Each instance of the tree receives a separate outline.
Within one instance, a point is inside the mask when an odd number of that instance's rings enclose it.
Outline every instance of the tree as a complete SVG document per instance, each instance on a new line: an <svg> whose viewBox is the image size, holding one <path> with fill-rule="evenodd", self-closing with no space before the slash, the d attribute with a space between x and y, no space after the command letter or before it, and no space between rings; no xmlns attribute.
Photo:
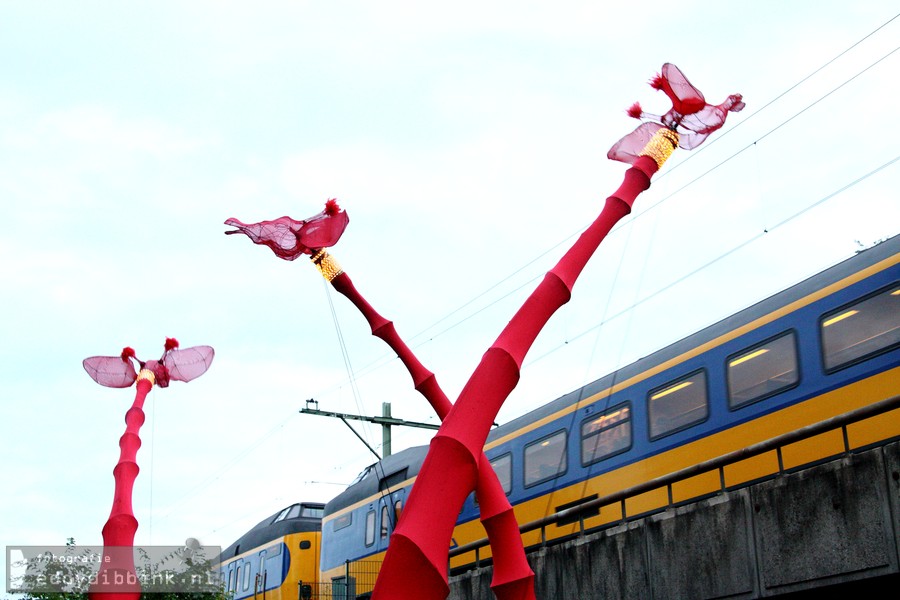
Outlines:
<svg viewBox="0 0 900 600"><path fill-rule="evenodd" d="M97 583L96 578L103 556L93 548L79 548L73 538L68 538L64 548L59 547L47 548L10 565L12 572L24 570L24 574L11 577L11 588L24 594L25 600L90 600L89 593L92 585ZM223 584L218 581L218 572L209 558L198 552L198 547L173 548L160 556L143 548L137 547L136 572L141 585L141 600L230 600L230 594L226 594ZM102 598L102 593L94 595Z"/></svg>

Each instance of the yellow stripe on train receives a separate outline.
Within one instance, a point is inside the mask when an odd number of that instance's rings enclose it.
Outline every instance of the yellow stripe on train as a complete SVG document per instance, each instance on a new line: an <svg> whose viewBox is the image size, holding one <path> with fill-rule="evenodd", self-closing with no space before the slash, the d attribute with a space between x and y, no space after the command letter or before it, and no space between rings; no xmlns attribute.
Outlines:
<svg viewBox="0 0 900 600"><path fill-rule="evenodd" d="M635 463L516 505L514 511L519 524L535 521L557 511L557 507L595 494L602 496L789 432L871 404L873 399L884 398L894 393L900 373L899 367L767 415ZM843 452L845 442L839 429L785 447L782 452L784 468L789 469L830 457ZM852 425L848 428L849 446L854 449L900 435L900 409ZM730 487L774 474L780 468L774 451L725 467L725 486ZM678 503L713 493L721 488L718 470L690 478L673 486L673 502ZM659 509L669 504L668 491L662 488L626 500L626 512L631 516ZM486 538L484 527L477 520L459 525L454 532L454 537L461 545ZM622 520L621 507L617 504L603 507L598 516L585 519L585 528L592 528ZM544 535L549 540L577 533L579 524L548 527ZM474 552L451 558L451 567L467 564L475 560ZM541 531L532 531L523 537L526 546L540 543ZM480 559L490 557L490 547L479 549Z"/></svg>

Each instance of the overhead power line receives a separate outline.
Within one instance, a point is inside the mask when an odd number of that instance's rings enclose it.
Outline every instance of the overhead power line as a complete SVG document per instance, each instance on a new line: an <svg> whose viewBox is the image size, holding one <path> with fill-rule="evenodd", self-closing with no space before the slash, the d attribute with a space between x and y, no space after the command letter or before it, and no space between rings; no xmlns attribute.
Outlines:
<svg viewBox="0 0 900 600"><path fill-rule="evenodd" d="M695 151L682 162L660 175L660 179L698 154L713 146L715 142L780 101L812 77L829 67L836 61L882 30L899 17L898 13L776 96L750 115L712 140L702 148ZM896 52L899 47L889 52L786 120L769 130L752 143L733 154L633 218L632 222L685 189L701 180L721 166L753 146L880 63ZM274 427L239 451L219 468L171 504L163 515L157 518L163 520L172 514L173 510L210 485L252 453L277 430L283 427L297 413L292 413ZM413 340L460 312L502 285L563 244L580 233L580 229L536 256L490 287L439 319L419 333L414 335ZM898 162L899 156L883 164L814 202L766 230L770 231L782 226L855 185ZM678 284L765 235L765 231L757 234L715 257L700 267L678 278L665 288ZM425 344L456 327L540 277L535 277L508 293L449 325L419 344ZM646 302L663 291L659 290L640 299L628 307L581 332L567 341L576 339ZM386 358L378 359L354 373L349 363L349 357L345 356L345 365L351 374L351 384L356 387L355 379L397 358L385 354ZM564 344L528 362L533 363L562 348ZM353 394L361 409L357 390ZM614 234L620 229L621 224L610 233Z"/></svg>

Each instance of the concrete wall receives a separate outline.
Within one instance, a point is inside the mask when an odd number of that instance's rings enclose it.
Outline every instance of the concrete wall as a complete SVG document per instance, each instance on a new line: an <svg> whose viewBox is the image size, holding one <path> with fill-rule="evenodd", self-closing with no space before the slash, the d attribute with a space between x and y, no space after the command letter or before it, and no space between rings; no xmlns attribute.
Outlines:
<svg viewBox="0 0 900 600"><path fill-rule="evenodd" d="M542 600L569 598L637 599L684 598L758 598L900 573L900 443L893 443L749 486L539 550L528 557L536 576L536 597ZM451 578L451 600L494 600L490 587L490 566Z"/></svg>

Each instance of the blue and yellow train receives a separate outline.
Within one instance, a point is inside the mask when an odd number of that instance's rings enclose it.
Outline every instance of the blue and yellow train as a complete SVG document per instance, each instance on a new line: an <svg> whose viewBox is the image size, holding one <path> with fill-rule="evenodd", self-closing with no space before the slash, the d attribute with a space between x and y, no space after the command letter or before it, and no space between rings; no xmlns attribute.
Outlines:
<svg viewBox="0 0 900 600"><path fill-rule="evenodd" d="M900 236L896 236L723 320L491 431L484 448L513 506L519 523L527 523L583 503L881 400L900 394ZM356 483L325 505L320 572L323 581L345 576L345 561L382 561L391 532L428 448L408 449L368 468ZM673 487L671 500L665 487L627 499L624 509L629 517L709 494L722 488L717 470L685 480ZM782 452L782 468L796 467L839 454L845 446L839 430L788 446ZM862 448L900 435L900 416L894 411L849 427L851 448ZM776 473L780 467L774 451L735 464L725 469L725 486L738 486ZM474 496L469 496L459 516L452 542L462 545L485 538ZM613 504L586 516L584 526L591 529L622 521L622 505ZM542 533L548 539L570 536L580 523L552 526ZM472 552L451 558L451 568L461 568L475 558ZM525 534L525 546L541 543L541 531Z"/></svg>
<svg viewBox="0 0 900 600"><path fill-rule="evenodd" d="M321 525L325 504L304 502L291 505L263 520L223 551L219 558L219 569L221 580L225 585L225 591L235 600L247 598L277 600L310 599L317 588L319 572L319 557L321 550Z"/></svg>
<svg viewBox="0 0 900 600"><path fill-rule="evenodd" d="M521 523L527 523L699 463L900 394L900 236L892 237L810 278L491 431L484 448ZM575 523L562 521L543 530L523 533L525 547L575 534L581 528L594 529L717 492L722 486L735 487L840 454L846 446L859 449L900 437L900 409L850 425L846 442L839 429L812 438L729 465L722 476L715 470L585 513ZM379 565L428 448L424 446L407 449L367 468L352 485L325 505L322 521L318 580L325 583L345 581L354 564ZM463 505L452 538L458 547L485 538L474 494ZM451 570L464 569L476 559L472 551L452 557ZM371 588L369 583L357 582L354 594L364 596ZM283 552L299 552L285 537ZM297 580L283 586L296 596Z"/></svg>

